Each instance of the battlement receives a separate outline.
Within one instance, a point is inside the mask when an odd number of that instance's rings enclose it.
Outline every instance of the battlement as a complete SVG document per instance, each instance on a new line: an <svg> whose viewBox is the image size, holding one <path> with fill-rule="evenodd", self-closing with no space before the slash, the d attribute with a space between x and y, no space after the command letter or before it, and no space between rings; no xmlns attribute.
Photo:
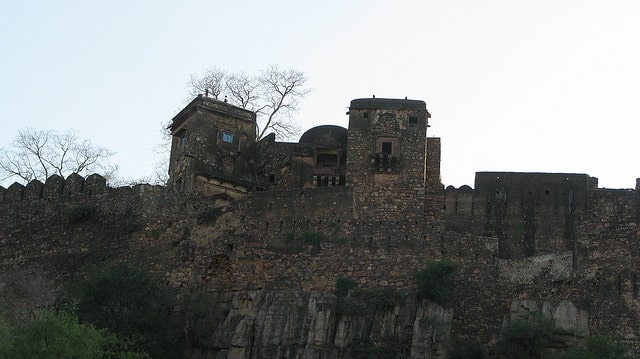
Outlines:
<svg viewBox="0 0 640 359"><path fill-rule="evenodd" d="M549 173L477 172L474 187L443 187L440 178L440 139L426 137L429 115L424 101L395 99L358 99L351 101L349 129L336 126L318 126L307 131L297 143L276 142L274 135L255 142L251 117L246 111L213 99L198 97L174 118L170 186L107 187L105 178L96 174L84 178L77 174L9 186L0 190L0 263L4 277L36 264L57 276L76 274L83 265L108 260L136 263L184 291L230 294L246 290L303 291L333 291L338 278L347 277L359 283L359 288L389 286L415 292L414 274L426 261L447 257L462 265L455 277L456 289L451 333L454 340L473 339L483 343L495 342L504 317L515 298L551 302L568 300L599 315L588 320L593 334L617 328L635 341L640 332L632 320L621 324L621 318L637 318L640 299L640 180L636 178L635 189L599 189L597 179L581 173Z"/></svg>
<svg viewBox="0 0 640 359"><path fill-rule="evenodd" d="M94 174L90 175L85 178L75 173L73 173L65 179L58 175L53 175L48 178L44 184L38 180L32 180L25 186L16 182L6 189L0 187L0 203L13 203L25 201L34 201L38 200L55 201L61 201L69 199L74 199L81 196L84 197L101 194L107 190L106 179L98 174Z"/></svg>

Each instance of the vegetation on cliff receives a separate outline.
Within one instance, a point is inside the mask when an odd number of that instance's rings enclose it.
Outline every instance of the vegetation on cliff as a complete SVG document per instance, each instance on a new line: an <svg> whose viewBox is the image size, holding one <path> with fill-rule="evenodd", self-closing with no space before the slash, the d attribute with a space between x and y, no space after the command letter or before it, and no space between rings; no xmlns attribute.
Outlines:
<svg viewBox="0 0 640 359"><path fill-rule="evenodd" d="M93 325L81 322L75 314L68 310L43 310L38 313L35 319L22 325L12 327L4 322L0 322L0 358L106 358L116 358L141 359L150 357L142 350L136 349L134 344L129 341L120 338L103 329L98 329Z"/></svg>
<svg viewBox="0 0 640 359"><path fill-rule="evenodd" d="M85 279L68 287L66 301L73 304L76 308L76 312L80 320L108 330L122 338L126 338L149 353L153 358L175 357L184 346L184 342L179 340L180 336L179 321L171 315L173 305L171 295L165 287L156 282L145 272L137 268L122 264L112 264L101 267L95 267L89 270Z"/></svg>
<svg viewBox="0 0 640 359"><path fill-rule="evenodd" d="M520 319L514 320L502 329L497 347L497 352L502 358L540 359L544 358L553 359L636 359L637 357L630 354L630 348L617 336L598 335L587 338L584 342L576 346L572 346L563 351L555 353L549 350L554 341L554 336L572 336L573 333L556 328L553 318L544 315L532 314Z"/></svg>
<svg viewBox="0 0 640 359"><path fill-rule="evenodd" d="M460 264L446 258L436 261L427 261L426 266L416 272L415 279L417 290L417 298L420 300L426 299L439 304L443 305L448 303L452 300L453 284L451 280L452 275L460 268Z"/></svg>

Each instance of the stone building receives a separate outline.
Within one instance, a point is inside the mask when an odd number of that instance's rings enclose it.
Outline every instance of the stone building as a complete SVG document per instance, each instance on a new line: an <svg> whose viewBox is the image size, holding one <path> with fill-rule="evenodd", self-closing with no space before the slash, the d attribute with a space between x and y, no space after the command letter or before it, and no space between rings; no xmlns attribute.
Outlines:
<svg viewBox="0 0 640 359"><path fill-rule="evenodd" d="M189 293L204 293L216 300L200 342L193 345L193 358L347 358L355 343L383 346L390 342L406 358L444 358L450 350L477 342L492 350L505 323L529 312L542 312L579 340L594 334L618 333L640 353L640 179L629 189L597 189L597 179L586 174L477 172L474 186L444 187L440 179L440 139L427 137L429 113L423 100L365 98L350 101L348 128L330 125L314 127L303 134L298 142L278 142L272 134L256 142L255 113L199 95L174 118L170 127L173 136L168 187L141 185L110 189L101 176L52 176L44 183L36 181L0 189L0 307L24 314L55 302L56 289L79 274L85 265L111 261L123 261L143 267L174 288ZM429 260L448 258L462 265L454 277L454 300L442 307L416 298L415 274ZM335 286L345 276L357 283L358 290L373 294L377 288L396 288L404 295L390 308L373 308L365 314L341 314ZM39 291L24 295L36 282ZM571 343L564 339L555 346Z"/></svg>
<svg viewBox="0 0 640 359"><path fill-rule="evenodd" d="M252 112L226 103L202 96L198 96L174 117L170 126L172 137L169 171L170 178L168 185L180 192L190 193L194 192L206 195L226 193L233 197L237 197L257 187L254 155L256 130L256 115Z"/></svg>
<svg viewBox="0 0 640 359"><path fill-rule="evenodd" d="M439 182L439 155L427 166L427 145L426 132L430 116L424 101L401 99L356 99L351 102L349 114L349 129L331 125L317 126L305 132L297 143L277 142L273 133L256 142L256 117L254 113L208 97L199 96L173 118L170 128L173 137L169 170L169 186L178 192L208 195L226 193L235 197L252 190L323 187L347 185L356 189L356 200L375 217L387 217L390 209L371 200L384 198L396 203L393 207L409 216L423 216L427 175L431 175L431 181ZM433 152L439 152L439 141L432 139ZM432 166L435 170L426 169Z"/></svg>

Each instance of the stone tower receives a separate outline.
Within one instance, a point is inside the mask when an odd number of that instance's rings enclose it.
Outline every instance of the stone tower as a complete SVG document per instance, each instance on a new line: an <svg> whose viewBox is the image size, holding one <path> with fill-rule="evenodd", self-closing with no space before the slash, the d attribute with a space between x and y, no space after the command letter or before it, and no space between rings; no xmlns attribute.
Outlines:
<svg viewBox="0 0 640 359"><path fill-rule="evenodd" d="M349 127L347 169L347 185L353 187L355 208L359 217L368 220L403 221L422 220L425 215L425 207L427 148L426 130L430 116L424 101L400 99L365 98L352 100L349 109Z"/></svg>
<svg viewBox="0 0 640 359"><path fill-rule="evenodd" d="M255 187L256 178L253 158L255 154L256 115L252 112L221 101L199 95L179 113L174 117L170 126L172 137L168 185L177 191L186 193L195 192L206 195L225 193L236 198Z"/></svg>

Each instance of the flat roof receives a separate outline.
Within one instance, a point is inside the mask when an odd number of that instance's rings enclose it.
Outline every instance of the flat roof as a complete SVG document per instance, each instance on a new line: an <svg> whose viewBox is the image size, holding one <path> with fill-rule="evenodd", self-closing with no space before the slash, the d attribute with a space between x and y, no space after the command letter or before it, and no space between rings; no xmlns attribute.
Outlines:
<svg viewBox="0 0 640 359"><path fill-rule="evenodd" d="M421 100L398 99L378 98L363 98L351 100L350 109L401 109L422 110L426 111L426 103Z"/></svg>

